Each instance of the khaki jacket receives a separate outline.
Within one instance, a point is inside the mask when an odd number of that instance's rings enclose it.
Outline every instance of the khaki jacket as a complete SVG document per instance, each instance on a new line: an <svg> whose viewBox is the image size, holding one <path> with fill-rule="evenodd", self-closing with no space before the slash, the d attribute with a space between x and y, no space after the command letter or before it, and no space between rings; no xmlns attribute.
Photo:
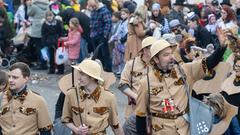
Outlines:
<svg viewBox="0 0 240 135"><path fill-rule="evenodd" d="M175 111L166 113L177 114L186 110L188 103L188 99L180 73L177 67L173 67L175 68L169 74L157 75L156 70L152 70L149 74L150 92L150 111L153 113L164 113L162 108L161 103L164 99L173 98L174 110ZM165 134L174 135L180 134L185 135L189 134L189 128L188 124L185 119L181 115L175 119L167 119L156 117L152 117L153 135ZM204 77L204 73L201 60L193 62L181 65L181 66L185 73L187 77L187 81L191 90L194 83ZM140 86L138 90L139 94L137 101L137 106L135 112L137 116L143 117L147 115L148 97L148 88L147 77L145 76L140 82Z"/></svg>
<svg viewBox="0 0 240 135"><path fill-rule="evenodd" d="M70 123L72 122L75 126L79 127L80 125L80 119L79 114L81 114L83 124L85 124L89 129L89 134L95 134L100 135L105 134L106 129L109 125L113 127L114 128L118 128L119 124L118 116L117 112L116 103L116 99L114 95L110 92L105 90L100 86L98 86L98 87L91 95L87 95L84 90L78 89L79 103L79 107L78 104L76 94L76 90L74 89L70 89L66 94L65 100L64 102L62 118L62 122L66 123Z"/></svg>
<svg viewBox="0 0 240 135"><path fill-rule="evenodd" d="M2 133L5 135L34 135L38 134L38 131L43 130L48 130L52 128L52 124L47 106L46 102L45 101L41 96L34 93L30 90L27 90L27 93L20 97L16 98L14 97L10 97L8 93L10 91L6 91L3 97L1 105L0 114L0 125L2 129Z"/></svg>
<svg viewBox="0 0 240 135"><path fill-rule="evenodd" d="M128 86L133 92L137 94L137 89L139 86L139 80L141 80L143 76L145 76L147 72L146 70L147 65L142 61L140 56L139 56L134 59L136 60L131 60L126 63L121 75L121 80L120 78L119 86L124 85L128 85ZM127 104L125 108L125 118L128 118L130 114L134 112L135 106L134 104ZM132 88L130 88L131 86L132 84ZM131 81L132 78L132 83Z"/></svg>

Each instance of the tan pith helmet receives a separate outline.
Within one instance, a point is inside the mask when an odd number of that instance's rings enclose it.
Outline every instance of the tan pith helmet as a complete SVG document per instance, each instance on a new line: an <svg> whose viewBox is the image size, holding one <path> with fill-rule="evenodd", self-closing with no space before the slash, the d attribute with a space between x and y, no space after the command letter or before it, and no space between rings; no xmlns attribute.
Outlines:
<svg viewBox="0 0 240 135"><path fill-rule="evenodd" d="M96 61L88 59L84 60L79 64L75 66L71 66L77 70L81 71L86 74L93 78L94 78L101 82L105 82L104 81L101 77L102 68L101 67Z"/></svg>
<svg viewBox="0 0 240 135"><path fill-rule="evenodd" d="M165 49L166 48L171 47L171 46L166 40L162 39L159 40L153 43L150 50L151 54L151 59L159 52Z"/></svg>
<svg viewBox="0 0 240 135"><path fill-rule="evenodd" d="M141 51L144 47L145 48L152 45L153 43L157 41L157 39L151 36L147 37L142 40L142 44Z"/></svg>

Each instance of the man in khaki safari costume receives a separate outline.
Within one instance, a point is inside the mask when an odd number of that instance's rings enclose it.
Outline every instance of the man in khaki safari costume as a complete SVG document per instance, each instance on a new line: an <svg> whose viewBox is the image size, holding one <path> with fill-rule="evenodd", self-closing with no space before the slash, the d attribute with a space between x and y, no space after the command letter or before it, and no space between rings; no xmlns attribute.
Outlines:
<svg viewBox="0 0 240 135"><path fill-rule="evenodd" d="M114 95L110 92L104 89L99 83L101 83L104 81L101 77L101 67L96 61L90 60L85 60L76 66L72 66L78 71L79 76L78 81L78 86L67 91L64 103L63 109L62 122L73 131L73 134L78 134L83 135L87 134L96 135L106 135L106 128L110 125L113 131L116 135L122 135L123 133L122 129L119 123L117 112L116 103L116 99Z"/></svg>
<svg viewBox="0 0 240 135"><path fill-rule="evenodd" d="M9 89L4 92L0 94L1 99L0 118L0 125L2 129L2 134L5 135L38 135L36 134L43 135L51 135L52 124L48 110L47 105L44 99L40 95L35 93L27 88L27 83L30 77L30 69L27 64L23 63L15 63L10 67L9 76Z"/></svg>
<svg viewBox="0 0 240 135"><path fill-rule="evenodd" d="M215 53L208 57L200 60L185 64L176 64L171 46L166 40L160 40L154 43L151 47L151 58L152 70L149 70L148 76L146 76L140 81L138 90L139 92L137 100L137 104L135 112L136 116L136 126L138 135L147 135L146 122L146 118L149 110L152 116L152 120L150 124L153 126L151 130L153 135L176 135L180 134L182 135L186 135L190 134L189 130L189 126L188 122L184 119L183 115L188 114L188 98L184 85L182 78L183 77L180 73L180 69L182 69L186 75L186 79L189 85L191 91L194 82L203 78L206 71L215 67L221 60L225 50L226 49L225 44L226 36L222 33L220 33L219 39L223 47L221 47L215 51Z"/></svg>
<svg viewBox="0 0 240 135"><path fill-rule="evenodd" d="M128 103L125 108L125 118L127 119L131 113L133 113L135 108L137 96L137 89L139 81L147 72L146 71L147 67L148 67L151 55L150 54L150 46L156 41L158 40L153 37L146 37L142 42L142 47L140 51L139 52L139 56L138 56L132 60L128 61L125 66L121 74L121 78L119 84L119 90L129 97L128 98Z"/></svg>

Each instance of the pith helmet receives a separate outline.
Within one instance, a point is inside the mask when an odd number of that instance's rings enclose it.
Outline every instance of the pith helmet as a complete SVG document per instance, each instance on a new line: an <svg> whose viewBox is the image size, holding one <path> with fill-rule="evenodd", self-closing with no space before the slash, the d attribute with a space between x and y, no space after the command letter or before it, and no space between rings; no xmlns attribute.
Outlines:
<svg viewBox="0 0 240 135"><path fill-rule="evenodd" d="M159 52L163 50L168 47L172 47L171 46L166 40L161 39L153 43L153 45L152 45L150 50L151 54L151 59Z"/></svg>
<svg viewBox="0 0 240 135"><path fill-rule="evenodd" d="M147 36L144 40L143 38L142 45L141 49L142 49L151 45L155 42L157 41L157 39L151 36L148 37Z"/></svg>
<svg viewBox="0 0 240 135"><path fill-rule="evenodd" d="M89 75L89 76L94 78L101 82L105 82L104 81L101 77L102 68L101 67L96 61L88 59L86 59L76 66L71 66L74 68L80 71L81 71L86 74Z"/></svg>

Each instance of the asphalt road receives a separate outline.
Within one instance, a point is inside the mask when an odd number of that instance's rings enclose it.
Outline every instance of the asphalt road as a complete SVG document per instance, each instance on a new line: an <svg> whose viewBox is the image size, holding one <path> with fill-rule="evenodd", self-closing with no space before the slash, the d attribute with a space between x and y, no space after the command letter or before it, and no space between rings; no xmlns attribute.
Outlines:
<svg viewBox="0 0 240 135"><path fill-rule="evenodd" d="M32 71L32 76L33 80L29 81L28 88L29 88L34 91L37 92L44 97L48 105L49 110L51 115L52 120L54 120L55 105L59 95L60 91L58 87L58 80L63 76L61 75L48 75L46 70L44 71ZM122 126L124 122L124 104L126 104L127 99L120 91L116 89L116 85L118 81L110 87L110 90L114 93L117 98L117 106L120 123ZM108 134L113 134L109 129L108 130Z"/></svg>

